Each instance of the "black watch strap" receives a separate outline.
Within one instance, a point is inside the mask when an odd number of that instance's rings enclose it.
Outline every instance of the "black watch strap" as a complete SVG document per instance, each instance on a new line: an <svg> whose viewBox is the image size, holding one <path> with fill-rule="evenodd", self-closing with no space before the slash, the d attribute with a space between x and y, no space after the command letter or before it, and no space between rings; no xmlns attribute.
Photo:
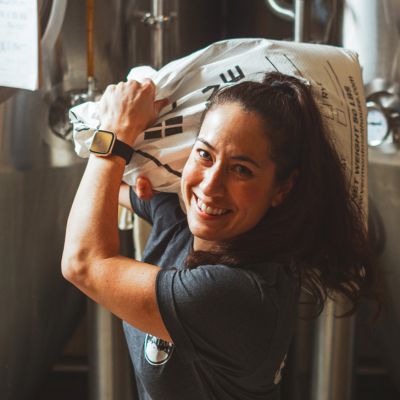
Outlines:
<svg viewBox="0 0 400 400"><path fill-rule="evenodd" d="M133 148L127 144L117 139L116 138L114 145L112 149L111 154L117 155L125 159L127 165L129 163L131 159L134 152Z"/></svg>

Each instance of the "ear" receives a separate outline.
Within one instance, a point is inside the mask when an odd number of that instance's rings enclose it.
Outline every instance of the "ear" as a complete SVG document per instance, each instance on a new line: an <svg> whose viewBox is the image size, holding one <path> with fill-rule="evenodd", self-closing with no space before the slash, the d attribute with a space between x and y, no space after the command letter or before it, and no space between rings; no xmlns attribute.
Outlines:
<svg viewBox="0 0 400 400"><path fill-rule="evenodd" d="M284 200L288 194L289 194L293 187L300 172L296 169L290 174L289 178L278 187L276 192L273 198L272 197L271 205L272 207L276 207L280 205Z"/></svg>

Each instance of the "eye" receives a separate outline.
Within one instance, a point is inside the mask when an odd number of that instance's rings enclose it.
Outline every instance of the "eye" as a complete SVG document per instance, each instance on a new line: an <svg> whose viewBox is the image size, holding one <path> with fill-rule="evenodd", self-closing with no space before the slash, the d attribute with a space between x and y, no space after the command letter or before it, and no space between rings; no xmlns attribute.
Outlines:
<svg viewBox="0 0 400 400"><path fill-rule="evenodd" d="M210 153L203 149L197 149L197 153L200 158L207 161L211 161L212 158L211 157Z"/></svg>
<svg viewBox="0 0 400 400"><path fill-rule="evenodd" d="M253 176L253 172L250 169L243 165L238 164L233 166L233 170L238 174L244 177L251 177Z"/></svg>

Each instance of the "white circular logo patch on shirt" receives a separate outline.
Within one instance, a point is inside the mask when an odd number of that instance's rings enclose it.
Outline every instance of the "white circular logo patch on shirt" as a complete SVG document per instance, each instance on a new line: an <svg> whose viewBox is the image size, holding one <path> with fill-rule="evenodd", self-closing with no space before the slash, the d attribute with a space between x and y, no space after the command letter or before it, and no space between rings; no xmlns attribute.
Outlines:
<svg viewBox="0 0 400 400"><path fill-rule="evenodd" d="M163 340L149 334L147 334L145 338L144 345L144 349L145 359L152 365L162 365L166 363L170 358L172 354L174 346L172 343Z"/></svg>

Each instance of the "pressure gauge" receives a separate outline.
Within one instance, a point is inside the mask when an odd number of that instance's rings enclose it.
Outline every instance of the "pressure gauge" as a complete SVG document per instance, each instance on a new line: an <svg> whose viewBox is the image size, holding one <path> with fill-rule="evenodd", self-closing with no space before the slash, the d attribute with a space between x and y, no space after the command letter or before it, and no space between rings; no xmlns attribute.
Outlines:
<svg viewBox="0 0 400 400"><path fill-rule="evenodd" d="M383 108L378 104L370 100L367 104L367 113L368 135L368 144L371 146L378 146L382 144L387 138L389 134L390 130L390 125L387 114Z"/></svg>

